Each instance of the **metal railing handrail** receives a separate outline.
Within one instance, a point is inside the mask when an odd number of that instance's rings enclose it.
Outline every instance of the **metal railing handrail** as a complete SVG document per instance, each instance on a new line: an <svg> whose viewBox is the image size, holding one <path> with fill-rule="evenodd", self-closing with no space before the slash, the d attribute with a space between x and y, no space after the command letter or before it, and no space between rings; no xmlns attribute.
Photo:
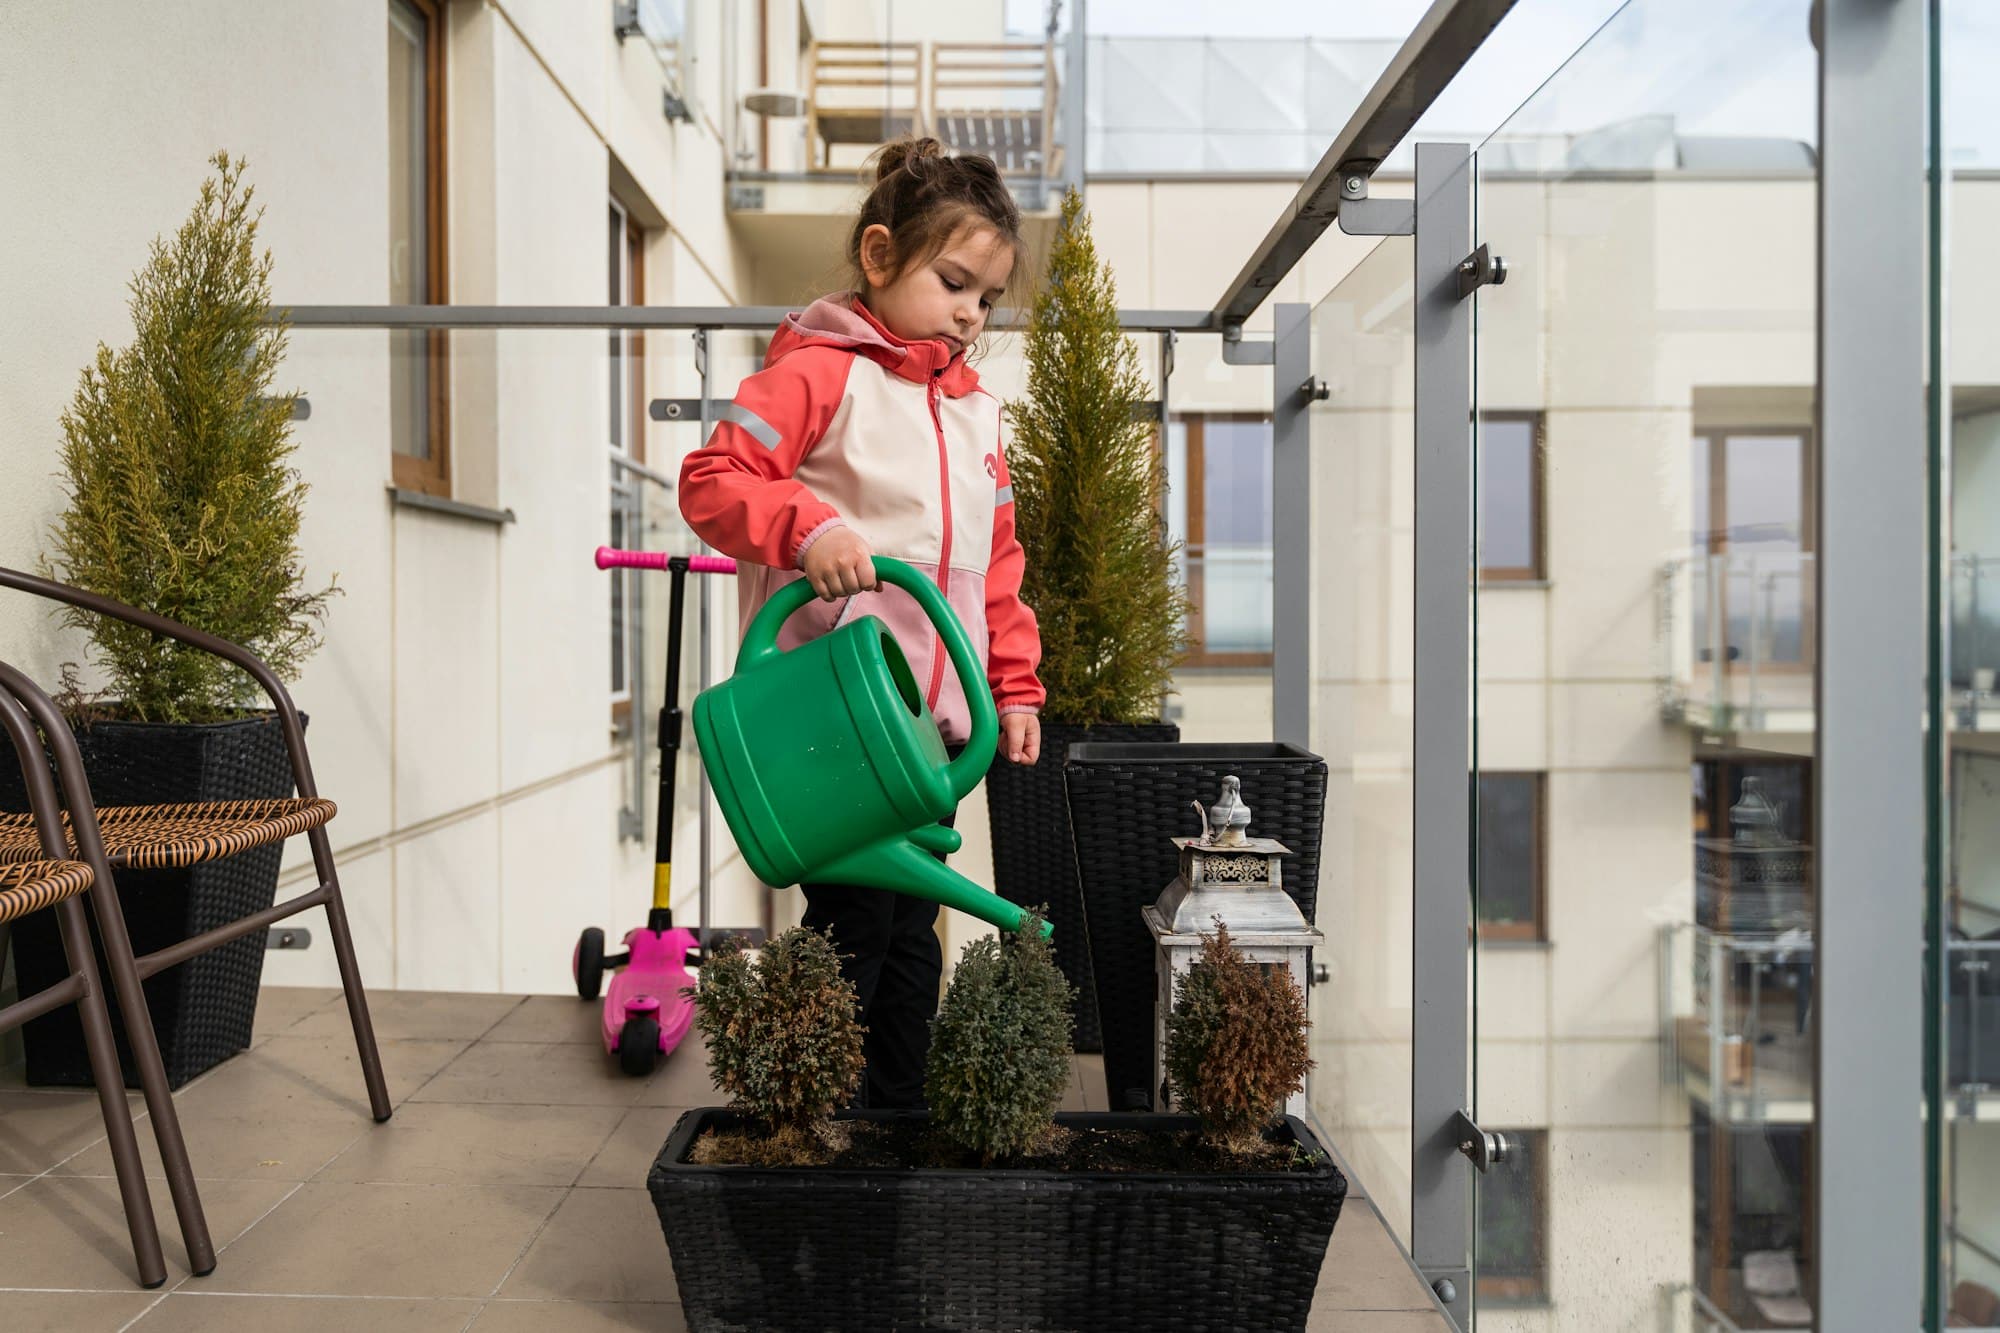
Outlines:
<svg viewBox="0 0 2000 1333"><path fill-rule="evenodd" d="M319 305L273 306L271 317L282 317L294 329L473 330L525 329L771 331L796 309L789 306L736 306L732 307L401 304L363 305ZM1127 333L1169 333L1214 332L1208 311L1134 308L1119 310L1120 327ZM997 331L1017 331L1027 326L1029 311L1016 307L996 309L987 327Z"/></svg>
<svg viewBox="0 0 2000 1333"><path fill-rule="evenodd" d="M1513 6L1515 0L1434 0L1266 236L1209 313L1206 327L1230 335L1263 303L1336 218L1343 198L1365 197L1367 177L1396 148ZM1347 182L1358 180L1360 194L1354 193Z"/></svg>

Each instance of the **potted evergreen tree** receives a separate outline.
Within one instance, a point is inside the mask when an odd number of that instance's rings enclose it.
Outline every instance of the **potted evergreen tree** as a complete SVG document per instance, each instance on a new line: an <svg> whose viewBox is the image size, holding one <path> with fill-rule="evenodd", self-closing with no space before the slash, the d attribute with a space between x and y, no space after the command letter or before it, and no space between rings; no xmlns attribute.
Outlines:
<svg viewBox="0 0 2000 1333"><path fill-rule="evenodd" d="M1212 1071L1203 1087L1243 1089L1256 1101L1215 1099L1227 1138L1209 1137L1197 1117L1056 1111L1070 1076L1068 989L1033 916L1020 932L969 944L938 1013L925 1083L931 1111L850 1111L808 1124L794 1114L807 1106L829 1107L854 1086L859 1044L852 989L841 979L830 941L800 928L778 938L754 970L743 955L717 954L695 1000L717 1083L739 1099L736 1107L691 1109L679 1121L647 1175L692 1333L876 1328L1302 1330L1347 1184L1308 1125L1272 1115L1305 1046L1303 1007L1267 1004L1198 1024Z"/></svg>
<svg viewBox="0 0 2000 1333"><path fill-rule="evenodd" d="M148 261L130 284L134 340L119 350L101 344L62 420L61 466L68 504L54 525L46 575L242 644L291 681L317 644L332 586L308 589L297 541L306 488L291 464L294 394L273 388L287 342L284 324L270 322L272 257L256 248L259 218L242 160L217 153L192 213L172 237L155 239ZM87 697L74 667L65 668L67 701L95 800L104 806L288 797L294 789L281 727L251 679L223 660L126 624L67 607L63 623L84 630L103 689ZM164 971L145 984L171 1084L177 1086L248 1044L263 961L264 942L254 934ZM282 848L275 845L187 870L124 871L119 886L135 949L144 953L272 904ZM27 1024L28 1078L37 1084L91 1081L72 1007ZM16 956L24 994L60 978L62 951L43 913L18 924ZM21 774L0 771L0 807L26 809Z"/></svg>
<svg viewBox="0 0 2000 1333"><path fill-rule="evenodd" d="M996 761L986 781L996 890L1016 904L1049 904L1059 966L1075 986L1076 1046L1082 1051L1101 1049L1096 991L1063 787L1063 766L1069 746L1080 741L1172 742L1179 728L1160 719L1174 668L1184 654L1188 597L1177 575L1164 517L1165 472L1154 423L1139 414L1148 390L1134 346L1119 324L1115 282L1097 252L1080 193L1070 190L1026 336L1027 396L1009 405L1008 461L1014 492L1017 533L1026 557L1021 596L1038 617L1043 651L1040 674L1047 691L1039 762L1030 767Z"/></svg>

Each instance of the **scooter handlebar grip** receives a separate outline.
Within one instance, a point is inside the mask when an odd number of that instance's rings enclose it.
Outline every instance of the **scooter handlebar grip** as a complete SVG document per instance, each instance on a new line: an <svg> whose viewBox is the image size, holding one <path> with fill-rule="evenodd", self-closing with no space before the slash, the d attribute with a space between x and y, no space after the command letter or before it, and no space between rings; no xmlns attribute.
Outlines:
<svg viewBox="0 0 2000 1333"><path fill-rule="evenodd" d="M730 557L706 555L689 556L689 568L692 572L716 574L736 574L738 570L737 562Z"/></svg>
<svg viewBox="0 0 2000 1333"><path fill-rule="evenodd" d="M665 553L633 550L623 550L600 545L595 554L595 565L601 570L616 568L634 568L663 570L668 567L669 556Z"/></svg>

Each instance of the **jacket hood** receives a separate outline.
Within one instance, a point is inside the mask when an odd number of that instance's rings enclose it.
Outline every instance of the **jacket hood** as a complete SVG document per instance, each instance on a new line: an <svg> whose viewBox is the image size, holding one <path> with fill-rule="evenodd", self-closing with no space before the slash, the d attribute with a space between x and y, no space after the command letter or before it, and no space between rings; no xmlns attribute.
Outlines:
<svg viewBox="0 0 2000 1333"><path fill-rule="evenodd" d="M811 346L831 347L867 357L898 377L921 383L936 377L942 392L955 399L980 389L977 373L966 363L962 352L943 339L902 340L885 328L852 291L819 298L803 311L789 313L773 337L765 358L766 368L797 348Z"/></svg>

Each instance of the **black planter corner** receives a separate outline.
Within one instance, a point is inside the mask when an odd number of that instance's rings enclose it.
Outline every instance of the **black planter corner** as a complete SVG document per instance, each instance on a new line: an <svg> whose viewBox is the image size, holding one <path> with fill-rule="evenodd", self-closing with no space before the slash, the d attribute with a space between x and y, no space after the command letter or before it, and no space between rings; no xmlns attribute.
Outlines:
<svg viewBox="0 0 2000 1333"><path fill-rule="evenodd" d="M295 791L282 726L274 715L259 714L223 723L191 725L102 721L75 730L95 805L140 805L290 797ZM170 1085L177 1088L250 1044L265 950L265 938L254 932L150 977L143 985ZM116 885L135 953L143 955L273 905L283 846L273 845L191 868L117 872ZM25 1025L26 1079L30 1085L89 1086L92 1081L77 1008L66 1005ZM40 911L14 922L13 949L20 993L26 997L60 981L69 974L53 914ZM0 761L0 811L28 809L21 771L10 755ZM118 1005L110 1012L126 1086L139 1087ZM108 975L99 944L99 975Z"/></svg>
<svg viewBox="0 0 2000 1333"><path fill-rule="evenodd" d="M1140 915L1178 873L1178 857L1170 839L1200 833L1191 802L1213 803L1227 774L1241 778L1242 799L1252 808L1252 834L1281 840L1292 852L1282 867L1282 886L1310 922L1315 916L1327 781L1326 761L1297 746L1273 743L1170 744L1100 743L1071 746L1063 772L1097 1001L1110 1106L1115 1111L1152 1110L1158 1101L1154 1080L1154 1014L1157 980L1153 944Z"/></svg>
<svg viewBox="0 0 2000 1333"><path fill-rule="evenodd" d="M996 893L1019 906L1048 905L1057 965L1076 990L1073 1006L1075 1051L1093 1053L1103 1049L1099 1015L1062 772L1070 746L1084 742L1169 743L1179 740L1179 726L1169 723L1085 726L1044 723L1039 761L1028 767L996 758L986 783Z"/></svg>

